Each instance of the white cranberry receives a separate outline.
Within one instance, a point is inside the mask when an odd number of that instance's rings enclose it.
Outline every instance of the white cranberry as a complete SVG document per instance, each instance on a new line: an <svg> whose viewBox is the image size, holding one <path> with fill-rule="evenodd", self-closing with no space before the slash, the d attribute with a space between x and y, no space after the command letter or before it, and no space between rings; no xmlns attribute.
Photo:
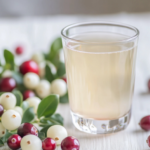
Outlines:
<svg viewBox="0 0 150 150"><path fill-rule="evenodd" d="M6 132L6 130L0 121L0 138L4 136Z"/></svg>
<svg viewBox="0 0 150 150"><path fill-rule="evenodd" d="M22 119L19 113L14 110L7 110L2 116L1 120L4 127L8 130L14 130L18 128L21 124L21 119Z"/></svg>
<svg viewBox="0 0 150 150"><path fill-rule="evenodd" d="M37 97L31 97L25 100L28 102L29 106L34 108L34 112L37 113L37 109L39 104L40 104L41 100Z"/></svg>
<svg viewBox="0 0 150 150"><path fill-rule="evenodd" d="M21 141L21 146L22 150L42 150L42 141L39 139L40 138L34 135L27 135L23 137Z"/></svg>
<svg viewBox="0 0 150 150"><path fill-rule="evenodd" d="M28 73L25 74L23 79L24 83L25 86L30 89L35 89L39 83L40 80L38 75L34 73L30 73L32 72Z"/></svg>
<svg viewBox="0 0 150 150"><path fill-rule="evenodd" d="M36 91L37 95L41 98L44 98L48 96L49 94L50 96L50 91L51 87L49 82L46 80L41 80L36 89Z"/></svg>
<svg viewBox="0 0 150 150"><path fill-rule="evenodd" d="M15 95L9 92L5 92L7 93L2 94L0 98L0 104L3 104L1 105L5 108L4 109L8 110L9 109L13 109L15 107L16 103L16 99Z"/></svg>
<svg viewBox="0 0 150 150"><path fill-rule="evenodd" d="M55 126L51 126L48 130L47 133L47 137L51 138L55 140L57 145L60 145L63 139L67 137L67 132L65 128L63 126L59 125L53 125Z"/></svg>
<svg viewBox="0 0 150 150"><path fill-rule="evenodd" d="M23 109L21 107L17 106L12 109L16 111L21 115L22 118L23 114Z"/></svg>
<svg viewBox="0 0 150 150"><path fill-rule="evenodd" d="M12 77L12 71L10 70L5 70L2 75L3 78L8 77Z"/></svg>
<svg viewBox="0 0 150 150"><path fill-rule="evenodd" d="M38 52L37 52L33 54L31 60L35 61L37 64L38 64L43 61L44 61L44 57L42 53Z"/></svg>
<svg viewBox="0 0 150 150"><path fill-rule="evenodd" d="M52 93L57 94L60 96L62 96L66 94L67 90L67 86L65 81L61 79L55 79L51 84L51 91Z"/></svg>

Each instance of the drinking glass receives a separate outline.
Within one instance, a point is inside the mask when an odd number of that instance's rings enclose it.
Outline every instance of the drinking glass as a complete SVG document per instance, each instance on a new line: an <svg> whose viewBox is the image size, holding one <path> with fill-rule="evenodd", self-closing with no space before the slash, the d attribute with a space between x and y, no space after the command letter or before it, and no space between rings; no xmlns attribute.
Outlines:
<svg viewBox="0 0 150 150"><path fill-rule="evenodd" d="M131 110L132 98L134 90L135 74L135 67L137 48L138 39L139 33L138 29L132 26L118 23L95 21L97 22L86 22L70 25L64 28L61 33L62 34L63 46L65 58L66 71L68 88L69 100L73 124L74 124L76 128L84 132L95 134L99 134L116 132L125 129L129 123L131 114Z"/></svg>

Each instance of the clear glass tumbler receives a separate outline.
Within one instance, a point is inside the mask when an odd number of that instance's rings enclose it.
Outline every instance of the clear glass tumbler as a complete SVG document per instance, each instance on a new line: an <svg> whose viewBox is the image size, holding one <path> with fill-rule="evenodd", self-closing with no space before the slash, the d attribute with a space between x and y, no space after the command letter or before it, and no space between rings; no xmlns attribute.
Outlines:
<svg viewBox="0 0 150 150"><path fill-rule="evenodd" d="M99 134L116 132L125 129L129 123L131 114L131 110L132 98L134 90L135 74L135 66L139 31L134 27L127 25L115 23L107 22L101 22L98 21L94 22L87 22L70 25L64 28L61 32L62 36L65 59L67 78L69 96L69 100L71 111L72 119L74 124L76 128L84 132L95 134Z"/></svg>

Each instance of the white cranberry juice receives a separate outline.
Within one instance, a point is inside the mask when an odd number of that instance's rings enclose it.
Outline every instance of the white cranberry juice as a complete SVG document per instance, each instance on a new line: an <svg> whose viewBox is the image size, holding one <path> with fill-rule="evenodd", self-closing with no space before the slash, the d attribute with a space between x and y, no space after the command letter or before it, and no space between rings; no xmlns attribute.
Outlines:
<svg viewBox="0 0 150 150"><path fill-rule="evenodd" d="M65 53L65 61L66 65L67 77L69 96L70 107L72 112L84 117L89 118L100 120L107 120L116 119L124 115L129 112L131 107L132 97L134 89L134 75L135 63L136 47L134 47L132 41L128 44L114 44L113 41L126 40L127 36L119 34L108 33L102 32L97 33L86 33L74 36L73 38L85 42L75 43L70 42L64 49Z"/></svg>

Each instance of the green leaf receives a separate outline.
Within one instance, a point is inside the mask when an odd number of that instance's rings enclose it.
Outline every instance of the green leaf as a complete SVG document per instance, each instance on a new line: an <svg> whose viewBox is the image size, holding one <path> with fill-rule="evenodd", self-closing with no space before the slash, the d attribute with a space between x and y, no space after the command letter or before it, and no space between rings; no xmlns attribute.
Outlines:
<svg viewBox="0 0 150 150"><path fill-rule="evenodd" d="M65 95L60 97L60 103L68 103L69 102L68 95L68 91Z"/></svg>
<svg viewBox="0 0 150 150"><path fill-rule="evenodd" d="M0 92L0 96L4 93L6 92Z"/></svg>
<svg viewBox="0 0 150 150"><path fill-rule="evenodd" d="M53 125L50 121L45 118L41 118L43 119L40 119L40 126L43 125L41 126Z"/></svg>
<svg viewBox="0 0 150 150"><path fill-rule="evenodd" d="M65 64L63 62L59 62L57 70L57 77L62 77L66 72L65 68Z"/></svg>
<svg viewBox="0 0 150 150"><path fill-rule="evenodd" d="M38 107L37 113L37 117L39 118L43 116L48 117L52 115L53 115L57 108L59 101L59 96L57 95L51 95L47 97L42 100Z"/></svg>
<svg viewBox="0 0 150 150"><path fill-rule="evenodd" d="M40 132L39 131L38 136L41 140L43 140L47 137L45 137L45 133L44 132Z"/></svg>
<svg viewBox="0 0 150 150"><path fill-rule="evenodd" d="M14 134L10 133L7 131L5 135L1 138L0 139L0 146L2 146L3 146L3 143L6 143L8 139L11 135L12 135ZM2 144L2 145L1 145L1 144Z"/></svg>
<svg viewBox="0 0 150 150"><path fill-rule="evenodd" d="M15 66L14 60L14 56L10 51L5 49L4 52L4 56L6 64L6 68L9 69L14 70Z"/></svg>
<svg viewBox="0 0 150 150"><path fill-rule="evenodd" d="M19 84L18 83L17 88L14 89L16 89L23 93L23 92L27 90L27 88L23 85L25 84Z"/></svg>
<svg viewBox="0 0 150 150"><path fill-rule="evenodd" d="M63 125L61 123L54 119L50 117L45 119L49 120L51 123L51 124L56 125Z"/></svg>
<svg viewBox="0 0 150 150"><path fill-rule="evenodd" d="M4 143L2 139L0 137L0 147L4 146Z"/></svg>
<svg viewBox="0 0 150 150"><path fill-rule="evenodd" d="M29 107L29 108L25 110L24 115L23 113L22 123L29 122L30 122L34 119L35 115L33 108L34 107Z"/></svg>
<svg viewBox="0 0 150 150"><path fill-rule="evenodd" d="M12 134L17 134L17 130L13 130L11 131L8 132Z"/></svg>
<svg viewBox="0 0 150 150"><path fill-rule="evenodd" d="M54 58L59 52L62 48L62 41L60 37L56 39L52 42L49 55L50 60L53 59L54 59Z"/></svg>
<svg viewBox="0 0 150 150"><path fill-rule="evenodd" d="M16 90L13 90L12 93L16 96L16 100L17 100L16 106L21 106L22 105L23 97L20 91Z"/></svg>
<svg viewBox="0 0 150 150"><path fill-rule="evenodd" d="M17 83L18 84L23 84L23 76L18 72L14 72L13 71L12 76L15 80Z"/></svg>
<svg viewBox="0 0 150 150"><path fill-rule="evenodd" d="M21 106L24 112L29 106L29 105L27 101L23 101L22 104L22 106Z"/></svg>
<svg viewBox="0 0 150 150"><path fill-rule="evenodd" d="M46 65L45 70L45 78L50 82L52 82L55 78L55 77L52 72L50 67L47 63Z"/></svg>
<svg viewBox="0 0 150 150"><path fill-rule="evenodd" d="M48 125L46 126L40 130L40 132L44 132L47 137L47 130L53 125Z"/></svg>
<svg viewBox="0 0 150 150"><path fill-rule="evenodd" d="M64 120L62 116L60 114L56 113L57 114L52 115L50 118L56 121L62 125L63 125Z"/></svg>

